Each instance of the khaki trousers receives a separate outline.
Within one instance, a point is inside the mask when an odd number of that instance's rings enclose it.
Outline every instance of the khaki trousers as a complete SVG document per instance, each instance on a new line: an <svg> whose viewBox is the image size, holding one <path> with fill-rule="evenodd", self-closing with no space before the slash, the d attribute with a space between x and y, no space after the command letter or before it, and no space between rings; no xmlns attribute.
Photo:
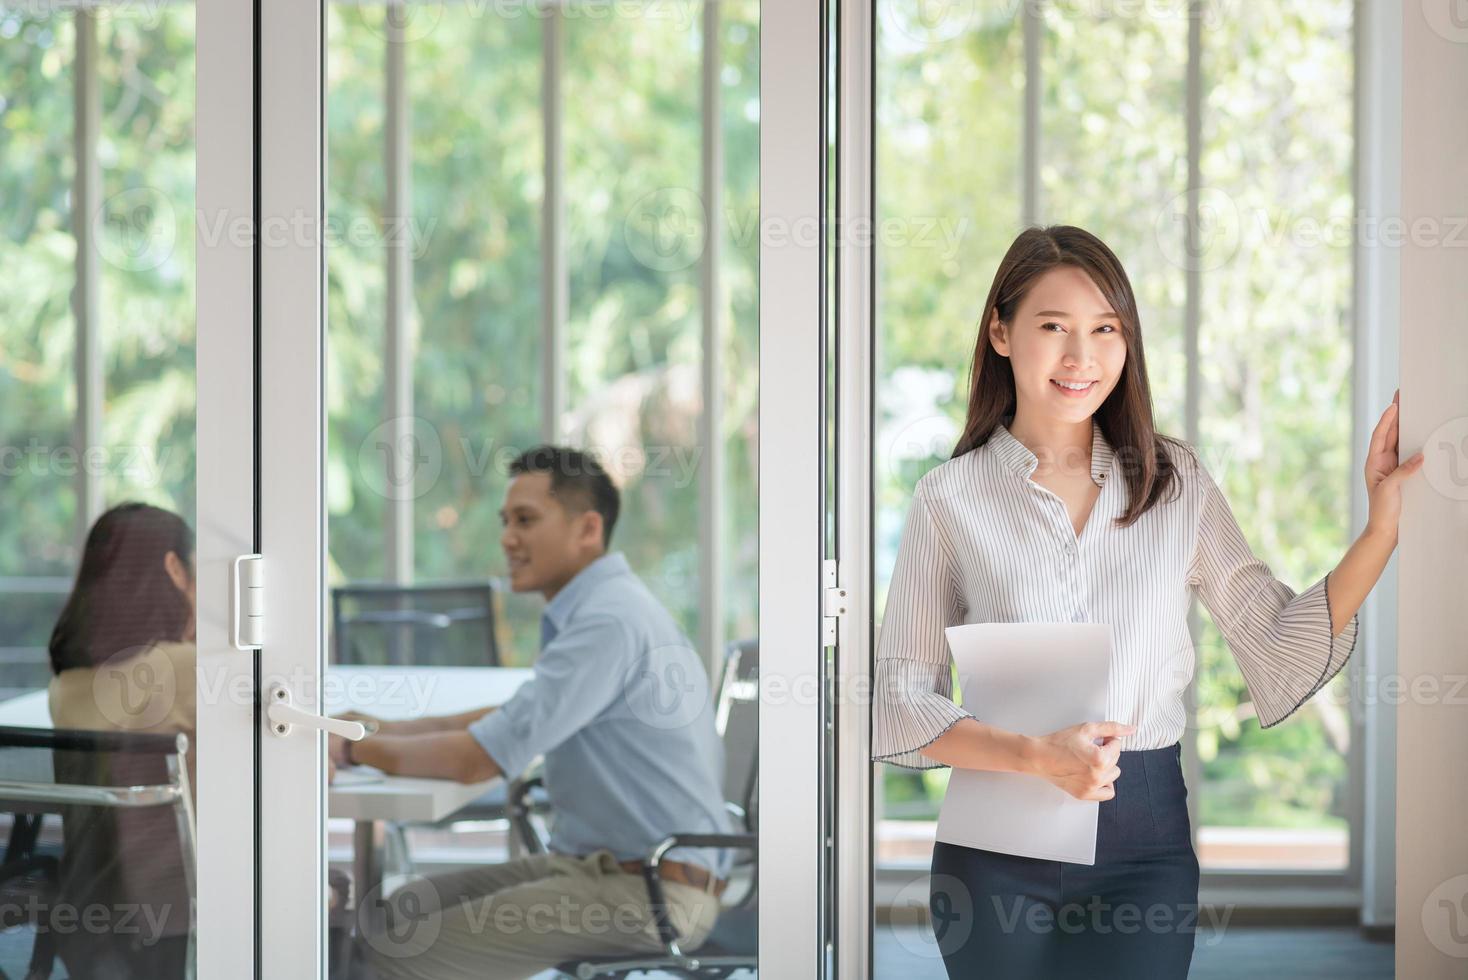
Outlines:
<svg viewBox="0 0 1468 980"><path fill-rule="evenodd" d="M498 865L410 880L382 901L368 895L358 918L371 975L391 980L509 980L526 977L582 955L656 954L662 951L642 875L623 872L610 852L603 851L587 856L537 855ZM684 951L696 949L708 936L720 909L716 896L684 884L663 883L668 914Z"/></svg>

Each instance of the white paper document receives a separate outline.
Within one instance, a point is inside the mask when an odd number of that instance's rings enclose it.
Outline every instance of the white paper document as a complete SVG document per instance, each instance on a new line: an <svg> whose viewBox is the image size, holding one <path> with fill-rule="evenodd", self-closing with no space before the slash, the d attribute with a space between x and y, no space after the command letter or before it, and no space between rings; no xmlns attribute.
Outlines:
<svg viewBox="0 0 1468 980"><path fill-rule="evenodd" d="M948 627L945 632L956 663L964 709L989 725L1031 736L1041 736L1082 722L1105 720L1112 646L1110 624L1080 623L984 623ZM1099 802L1079 800L1043 778L1032 774L953 769L935 833L939 841L1015 855L1094 865Z"/></svg>
<svg viewBox="0 0 1468 980"><path fill-rule="evenodd" d="M382 783L386 778L382 771L370 766L355 766L336 770L331 785L338 788L369 784Z"/></svg>

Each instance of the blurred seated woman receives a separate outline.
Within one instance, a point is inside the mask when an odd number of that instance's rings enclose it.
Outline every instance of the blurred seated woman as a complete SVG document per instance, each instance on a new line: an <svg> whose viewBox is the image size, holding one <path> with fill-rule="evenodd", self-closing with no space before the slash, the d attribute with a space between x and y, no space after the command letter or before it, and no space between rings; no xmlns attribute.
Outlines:
<svg viewBox="0 0 1468 980"><path fill-rule="evenodd" d="M192 796L196 766L194 747L196 674L194 536L180 516L150 505L129 502L103 513L89 532L74 585L52 634L49 649L54 676L49 687L50 713L56 728L186 734L189 739L186 770ZM60 903L107 908L112 929L84 930L57 936L59 952L72 977L182 978L187 963L191 899L174 807L119 808L74 806L62 814L64 847ZM158 784L167 778L159 758L121 753L56 753L57 781L116 786Z"/></svg>

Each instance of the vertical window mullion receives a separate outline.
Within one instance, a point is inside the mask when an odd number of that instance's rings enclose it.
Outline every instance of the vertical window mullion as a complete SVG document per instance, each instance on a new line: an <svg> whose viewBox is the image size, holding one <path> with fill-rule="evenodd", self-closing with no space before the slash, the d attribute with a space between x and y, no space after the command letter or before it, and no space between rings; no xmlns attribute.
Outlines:
<svg viewBox="0 0 1468 980"><path fill-rule="evenodd" d="M722 554L723 532L722 349L720 272L723 169L722 165L720 5L709 1L702 10L701 77L701 198L704 208L704 242L700 272L700 292L702 341L701 388L705 395L699 419L699 441L704 453L698 476L699 512L699 644L712 678L719 662L724 643Z"/></svg>
<svg viewBox="0 0 1468 980"><path fill-rule="evenodd" d="M1202 266L1195 259L1202 253L1199 236L1202 136L1202 36L1203 0L1189 0L1186 80L1185 93L1187 181L1184 255L1189 258L1185 268L1184 356L1185 365L1184 439L1196 446L1199 440L1201 379L1199 354L1201 321ZM1187 719L1183 761L1186 781L1200 790L1188 794L1189 819L1196 838L1199 825L1199 800L1202 776L1195 737L1199 729L1197 710L1197 687L1201 664L1196 665L1184 699ZM1188 627L1195 651L1200 649L1198 640L1202 628L1197 599L1189 602Z"/></svg>
<svg viewBox="0 0 1468 980"><path fill-rule="evenodd" d="M74 14L73 92L74 96L73 138L74 174L71 217L75 242L73 308L75 337L74 358L76 409L74 428L78 456L84 459L89 448L102 443L102 410L105 391L100 324L100 270L94 218L102 204L100 163L96 152L100 120L100 83L98 77L98 13L80 8ZM91 524L102 513L105 491L101 468L84 465L78 467L76 522L78 553Z"/></svg>
<svg viewBox="0 0 1468 980"><path fill-rule="evenodd" d="M1023 104L1022 226L1027 227L1040 222L1040 179L1039 170L1041 93L1041 68L1040 61L1044 26L1037 4L1027 3L1022 5L1022 17L1025 77Z"/></svg>
<svg viewBox="0 0 1468 980"><path fill-rule="evenodd" d="M391 432L390 443L396 448L412 438L414 407L413 374L414 353L413 294L413 265L406 228L412 216L411 151L411 117L406 75L407 39L402 31L405 18L389 8L386 15L384 149L385 200L384 219L386 271L385 348L385 409ZM390 494L385 512L385 579L408 585L414 577L413 495L409 493ZM389 468L395 464L390 456L383 461Z"/></svg>
<svg viewBox="0 0 1468 980"><path fill-rule="evenodd" d="M557 441L566 406L565 349L568 312L568 289L564 235L564 150L562 129L565 19L559 5L553 5L542 23L543 192L541 249L542 265L542 360L541 394L542 436L548 443Z"/></svg>

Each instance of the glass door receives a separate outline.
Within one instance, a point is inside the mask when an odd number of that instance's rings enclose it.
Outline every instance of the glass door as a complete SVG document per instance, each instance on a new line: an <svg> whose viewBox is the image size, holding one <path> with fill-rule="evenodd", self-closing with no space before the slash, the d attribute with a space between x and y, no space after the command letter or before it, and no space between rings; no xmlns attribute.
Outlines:
<svg viewBox="0 0 1468 980"><path fill-rule="evenodd" d="M521 976L612 961L686 971L698 964L803 980L823 969L820 774L823 663L821 446L823 13L820 3L332 3L261 2L261 211L283 229L262 251L262 535L269 576L271 637L261 654L261 967L265 976Z"/></svg>
<svg viewBox="0 0 1468 980"><path fill-rule="evenodd" d="M1256 555L1298 590L1319 579L1347 542L1353 503L1351 412L1356 317L1350 236L1310 237L1322 228L1340 229L1358 191L1350 178L1355 147L1373 142L1353 128L1354 103L1370 94L1353 82L1366 51L1351 2L1326 2L1307 11L1252 7L1248 16L1217 18L1188 3L1117 16L1061 4L974 3L915 5L899 0L842 4L845 69L838 67L837 161L842 228L870 227L874 256L843 236L837 342L856 352L841 359L842 414L841 562L858 619L875 623L870 636L858 635L841 672L853 683L866 677L916 482L951 455L964 425L977 323L994 271L1015 236L1028 225L1075 224L1103 237L1125 262L1145 324L1158 430L1192 442L1219 478ZM1360 885L1367 820L1362 719L1349 694L1361 653L1277 730L1262 729L1250 690L1214 619L1200 601L1171 665L1186 686L1180 741L1204 903L1223 893L1274 906L1286 887L1321 896ZM860 711L840 728L844 767L871 780L850 784L841 801L870 818L846 818L841 897L871 905L839 920L863 925L840 941L851 974L914 977L944 974L928 911L929 865L949 770L867 766L869 738ZM1263 34L1288 37L1321 71L1318 85L1293 86L1279 48L1252 43ZM1276 366L1260 371L1246 352L1262 348L1286 352Z"/></svg>
<svg viewBox="0 0 1468 980"><path fill-rule="evenodd" d="M40 3L0 6L0 253L6 273L0 289L0 620L0 827L8 841L3 866L6 918L0 969L11 976L248 976L254 971L254 656L229 641L233 560L256 550L253 391L251 11L222 4Z"/></svg>

